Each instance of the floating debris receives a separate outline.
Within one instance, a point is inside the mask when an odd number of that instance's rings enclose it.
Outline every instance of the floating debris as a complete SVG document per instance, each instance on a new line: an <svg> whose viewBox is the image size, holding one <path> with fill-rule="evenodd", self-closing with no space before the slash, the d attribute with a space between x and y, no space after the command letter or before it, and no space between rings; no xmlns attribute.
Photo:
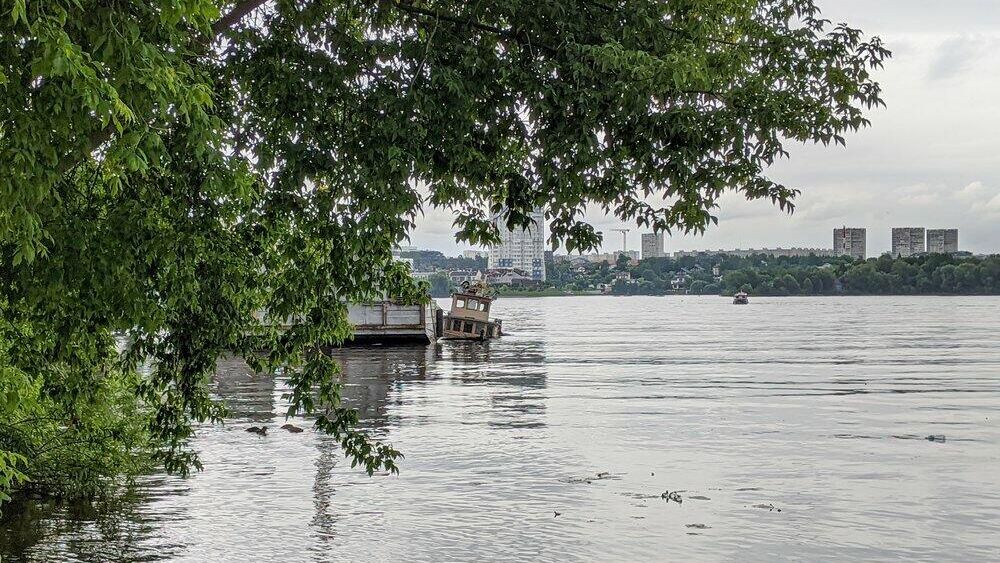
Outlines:
<svg viewBox="0 0 1000 563"><path fill-rule="evenodd" d="M783 511L772 504L757 504L752 506L752 508L762 509L766 509L770 512L771 511L775 511L779 512Z"/></svg>
<svg viewBox="0 0 1000 563"><path fill-rule="evenodd" d="M681 496L678 492L664 491L661 495L661 499L663 499L667 502L674 501L680 504L683 502Z"/></svg>
<svg viewBox="0 0 1000 563"><path fill-rule="evenodd" d="M281 426L281 429L287 430L288 432L295 433L299 433L303 432L303 429L292 424L288 423Z"/></svg>
<svg viewBox="0 0 1000 563"><path fill-rule="evenodd" d="M566 482L571 483L583 483L590 484L594 481L607 480L619 480L622 478L621 474L614 474L605 471L583 477L572 477L565 479Z"/></svg>
<svg viewBox="0 0 1000 563"><path fill-rule="evenodd" d="M945 435L927 435L926 440L933 442L943 443L947 441Z"/></svg>
<svg viewBox="0 0 1000 563"><path fill-rule="evenodd" d="M711 527L701 523L696 523L692 524L687 524L686 526L687 528L700 529L711 529Z"/></svg>
<svg viewBox="0 0 1000 563"><path fill-rule="evenodd" d="M687 497L689 499L698 500L702 500L706 501L711 500L709 497L698 495L695 495Z"/></svg>
<svg viewBox="0 0 1000 563"><path fill-rule="evenodd" d="M554 518L559 516L563 513L557 512L559 511L554 511Z"/></svg>
<svg viewBox="0 0 1000 563"><path fill-rule="evenodd" d="M628 492L620 492L619 495L630 498L642 500L647 499L653 499L660 498L660 496L655 494L649 494L634 492L626 491Z"/></svg>
<svg viewBox="0 0 1000 563"><path fill-rule="evenodd" d="M257 434L261 436L265 436L267 432L267 426L263 426L259 427L255 426L251 426L246 429L247 432L253 433Z"/></svg>

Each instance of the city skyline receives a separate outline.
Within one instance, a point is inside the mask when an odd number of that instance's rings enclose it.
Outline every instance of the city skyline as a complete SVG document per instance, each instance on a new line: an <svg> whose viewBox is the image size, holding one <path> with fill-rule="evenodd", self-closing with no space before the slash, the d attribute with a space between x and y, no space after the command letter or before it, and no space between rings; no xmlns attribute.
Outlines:
<svg viewBox="0 0 1000 563"><path fill-rule="evenodd" d="M833 255L853 255L858 258L871 258L886 254L903 257L933 252L949 253L968 250L959 246L959 228L929 228L922 226L900 227L890 227L890 245L886 248L873 248L868 244L869 228L842 226L833 228L833 244L829 246L812 247L803 245L766 245L762 246L692 249L671 248L662 233L640 232L640 249L629 248L627 244L624 250L630 255L634 254L642 258L692 254L729 251L746 254L753 250L767 251L782 250L799 251L796 255L808 255L808 251L818 253L829 251ZM465 249L459 253L466 257L495 253L496 249L486 250ZM583 254L588 255L602 254L611 255L622 252L623 248L608 248L606 244L604 250ZM534 238L534 244L538 245L537 232L524 238ZM509 241L511 233L502 228L505 238ZM980 253L997 255L1000 251Z"/></svg>
<svg viewBox="0 0 1000 563"><path fill-rule="evenodd" d="M667 239L667 248L671 251L783 246L828 247L833 225L864 226L869 230L868 246L874 256L891 247L891 227L922 225L931 228L958 226L962 231L961 249L977 253L1000 252L1000 170L1000 101L994 99L1000 77L1000 59L988 55L1000 45L1000 3L983 0L964 0L957 3L968 9L956 9L955 4L907 0L887 0L877 3L860 0L821 1L824 17L837 21L849 21L871 35L880 35L895 55L884 71L875 74L883 86L888 107L867 113L873 127L846 136L847 147L824 147L787 143L791 157L776 164L768 173L775 179L802 190L795 214L788 216L766 201L746 202L730 193L722 197L718 211L719 225L710 227L704 236L675 234ZM427 208L413 235L414 244L454 254L468 246L455 243L451 212ZM597 230L605 232L604 252L621 249L621 241L610 229L623 226L621 221L594 213L586 215ZM640 249L639 236L630 237L628 249Z"/></svg>

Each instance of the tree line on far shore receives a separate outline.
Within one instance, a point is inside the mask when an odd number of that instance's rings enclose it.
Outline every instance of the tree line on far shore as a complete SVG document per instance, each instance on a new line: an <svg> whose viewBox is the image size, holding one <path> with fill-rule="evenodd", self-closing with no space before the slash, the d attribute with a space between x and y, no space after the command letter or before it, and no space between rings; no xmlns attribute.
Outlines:
<svg viewBox="0 0 1000 563"><path fill-rule="evenodd" d="M625 259L616 264L571 265L565 262L548 265L550 286L570 291L583 291L608 284L613 295L659 295L676 293L710 295L730 295L738 291L767 296L848 294L852 295L969 294L1000 294L1000 256L976 257L964 255L929 254L898 259L887 255L862 261L844 257L807 256L803 257L774 257L763 255L740 257L725 255L690 256L679 259L666 258L646 259L633 266Z"/></svg>
<svg viewBox="0 0 1000 563"><path fill-rule="evenodd" d="M724 274L720 286L723 294L741 290L758 295L778 295L871 294L878 295L943 294L1000 294L1000 255L981 258L932 254L918 257L894 258L888 255L838 266L780 266L773 268L737 270Z"/></svg>

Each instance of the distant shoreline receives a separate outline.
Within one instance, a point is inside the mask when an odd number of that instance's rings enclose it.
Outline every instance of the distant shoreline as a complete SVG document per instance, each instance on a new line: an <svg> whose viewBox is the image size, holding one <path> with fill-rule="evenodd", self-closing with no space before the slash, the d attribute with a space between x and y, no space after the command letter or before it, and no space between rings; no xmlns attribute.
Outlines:
<svg viewBox="0 0 1000 563"><path fill-rule="evenodd" d="M501 299L509 298L524 299L551 297L713 297L731 299L733 295L682 294L678 293L668 294L613 294L591 293L574 293L568 294L560 293L527 294L519 293L517 294L499 294L496 298ZM870 294L841 293L837 294L808 294L786 295L750 295L751 298L779 298L802 297L819 297L824 298L831 297L999 297L1000 293L980 294L934 293L908 294L904 293L890 294Z"/></svg>

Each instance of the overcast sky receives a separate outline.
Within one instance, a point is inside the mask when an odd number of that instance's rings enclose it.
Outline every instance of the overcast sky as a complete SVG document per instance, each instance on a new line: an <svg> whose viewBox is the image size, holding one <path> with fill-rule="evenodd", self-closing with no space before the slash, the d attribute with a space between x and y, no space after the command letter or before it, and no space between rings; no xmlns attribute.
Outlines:
<svg viewBox="0 0 1000 563"><path fill-rule="evenodd" d="M1000 54L1000 0L818 0L825 16L835 22L846 21L870 35L881 35L894 56L878 74L888 108L870 112L872 127L847 137L848 148L790 144L791 159L780 162L770 172L771 177L802 190L795 213L789 217L766 202L749 203L735 195L725 197L718 212L719 224L701 236L668 236L667 251L679 250L789 246L832 247L832 229L838 225L868 227L868 255L875 256L889 249L891 226L959 227L961 250L1000 253ZM454 254L466 247L454 242L450 213L427 209L413 234L413 244ZM637 250L640 240L635 225L623 225L615 219L592 215L588 219L604 233L621 226L633 228L628 247ZM620 249L621 237L605 237L605 250Z"/></svg>

